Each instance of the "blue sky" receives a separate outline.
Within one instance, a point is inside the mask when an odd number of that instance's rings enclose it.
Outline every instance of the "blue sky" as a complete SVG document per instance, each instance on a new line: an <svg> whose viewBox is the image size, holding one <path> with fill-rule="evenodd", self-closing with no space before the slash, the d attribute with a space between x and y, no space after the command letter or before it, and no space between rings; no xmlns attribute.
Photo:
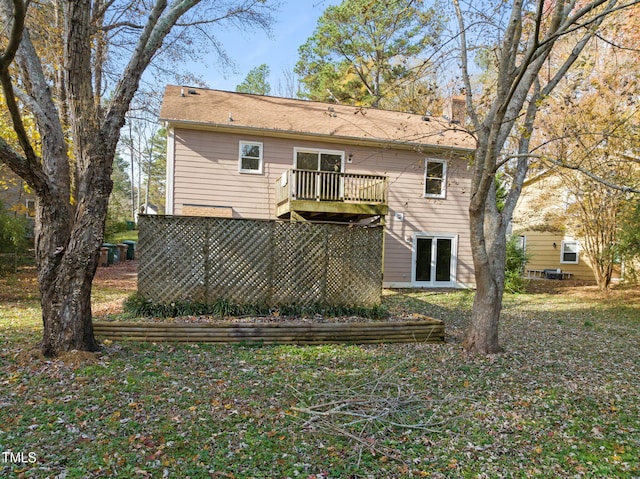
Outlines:
<svg viewBox="0 0 640 479"><path fill-rule="evenodd" d="M215 33L235 65L235 72L229 71L224 72L218 67L215 57L206 57L203 62L213 66L208 68L201 63L190 66L210 88L234 91L237 85L243 81L250 70L264 63L269 66L271 74L269 79L273 95L284 70L291 71L298 60L298 49L311 35L315 29L317 20L328 6L340 4L340 0L283 0L280 9L274 16L276 20L270 38L260 30L245 32L234 29L219 31Z"/></svg>

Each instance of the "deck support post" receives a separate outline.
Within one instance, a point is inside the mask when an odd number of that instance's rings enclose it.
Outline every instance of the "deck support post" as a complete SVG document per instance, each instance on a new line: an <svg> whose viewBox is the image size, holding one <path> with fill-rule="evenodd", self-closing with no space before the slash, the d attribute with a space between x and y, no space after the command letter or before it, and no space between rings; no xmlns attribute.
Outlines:
<svg viewBox="0 0 640 479"><path fill-rule="evenodd" d="M307 220L302 216L295 211L291 211L290 214L290 220L293 221L301 221L306 222Z"/></svg>

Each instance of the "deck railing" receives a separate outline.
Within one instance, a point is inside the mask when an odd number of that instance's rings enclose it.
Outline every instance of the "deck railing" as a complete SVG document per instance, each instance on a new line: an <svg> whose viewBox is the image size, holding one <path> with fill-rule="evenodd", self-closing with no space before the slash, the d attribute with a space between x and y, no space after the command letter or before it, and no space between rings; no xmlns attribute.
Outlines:
<svg viewBox="0 0 640 479"><path fill-rule="evenodd" d="M281 177L277 179L275 184L277 205L293 200L327 201L374 204L387 204L387 177L380 175L359 174L292 169L284 172Z"/></svg>

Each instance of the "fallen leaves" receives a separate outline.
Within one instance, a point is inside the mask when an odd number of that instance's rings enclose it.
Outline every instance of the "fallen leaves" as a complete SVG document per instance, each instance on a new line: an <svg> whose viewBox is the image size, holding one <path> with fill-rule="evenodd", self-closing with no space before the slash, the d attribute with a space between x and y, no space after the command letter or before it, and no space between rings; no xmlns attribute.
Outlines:
<svg viewBox="0 0 640 479"><path fill-rule="evenodd" d="M640 425L639 327L637 302L618 300L614 306L584 293L580 297L542 294L507 297L500 334L508 353L488 358L468 357L461 352L458 341L468 319L471 296L467 293L395 292L385 299L390 308L445 318L449 341L441 345L416 344L404 345L297 347L287 346L264 347L107 343L100 355L51 361L38 355L10 328L31 327L37 319L0 328L0 446L8 449L37 452L39 460L34 468L0 463L0 477L54 477L282 477L316 479L422 477L640 477Z"/></svg>

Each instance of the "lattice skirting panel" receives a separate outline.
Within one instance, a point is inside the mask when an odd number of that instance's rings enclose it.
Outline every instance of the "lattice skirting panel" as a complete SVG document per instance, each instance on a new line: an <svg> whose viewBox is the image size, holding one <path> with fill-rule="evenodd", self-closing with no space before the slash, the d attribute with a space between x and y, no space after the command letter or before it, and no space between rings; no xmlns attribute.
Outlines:
<svg viewBox="0 0 640 479"><path fill-rule="evenodd" d="M217 218L141 215L139 223L138 257L139 261L138 284L139 293L145 298L158 303L169 303L175 301L195 301L212 303L222 299L243 304L259 304L276 306L284 304L346 306L372 306L380 303L382 284L382 262L383 228L348 224L334 224Z"/></svg>

